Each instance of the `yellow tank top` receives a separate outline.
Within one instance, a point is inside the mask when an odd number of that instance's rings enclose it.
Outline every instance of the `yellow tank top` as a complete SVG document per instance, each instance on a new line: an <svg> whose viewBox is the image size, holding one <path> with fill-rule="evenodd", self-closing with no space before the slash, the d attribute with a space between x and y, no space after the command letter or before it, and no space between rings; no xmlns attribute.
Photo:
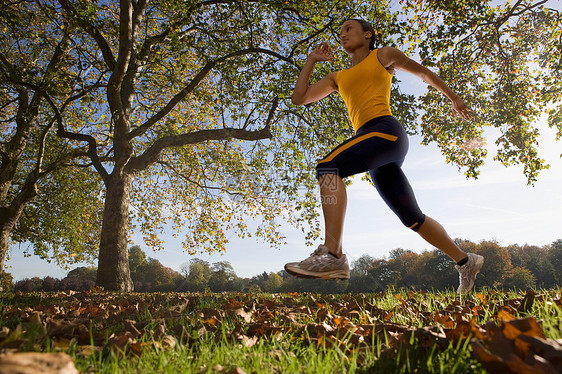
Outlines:
<svg viewBox="0 0 562 374"><path fill-rule="evenodd" d="M384 67L377 58L378 49L375 49L363 60L353 67L339 71L336 75L336 83L339 91L347 107L350 119L355 132L365 123L374 118L387 115L392 115L389 104L392 75Z"/></svg>

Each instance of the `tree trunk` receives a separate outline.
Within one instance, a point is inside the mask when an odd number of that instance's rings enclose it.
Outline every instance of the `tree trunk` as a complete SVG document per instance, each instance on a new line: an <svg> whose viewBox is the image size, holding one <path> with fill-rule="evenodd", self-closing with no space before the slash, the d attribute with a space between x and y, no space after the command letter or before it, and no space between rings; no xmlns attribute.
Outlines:
<svg viewBox="0 0 562 374"><path fill-rule="evenodd" d="M8 243L11 230L3 224L0 224L0 292L3 291L2 283L2 279L4 272L4 263L9 247Z"/></svg>
<svg viewBox="0 0 562 374"><path fill-rule="evenodd" d="M5 259L9 249L9 244L10 236L21 213L23 208L12 210L5 208L0 208L0 273L0 291L2 291L1 280L3 276Z"/></svg>
<svg viewBox="0 0 562 374"><path fill-rule="evenodd" d="M104 287L105 290L118 291L133 291L133 283L131 279L128 258L128 232L129 214L130 196L134 175L130 174L110 175L106 182L106 195L103 218L96 285Z"/></svg>

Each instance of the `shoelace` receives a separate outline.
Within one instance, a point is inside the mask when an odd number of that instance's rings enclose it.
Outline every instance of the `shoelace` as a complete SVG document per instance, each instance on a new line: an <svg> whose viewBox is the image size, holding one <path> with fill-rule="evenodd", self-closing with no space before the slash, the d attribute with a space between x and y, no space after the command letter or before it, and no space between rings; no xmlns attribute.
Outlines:
<svg viewBox="0 0 562 374"><path fill-rule="evenodd" d="M318 256L324 254L321 252L321 248L319 248L321 247L317 248L314 252L309 255L311 256Z"/></svg>

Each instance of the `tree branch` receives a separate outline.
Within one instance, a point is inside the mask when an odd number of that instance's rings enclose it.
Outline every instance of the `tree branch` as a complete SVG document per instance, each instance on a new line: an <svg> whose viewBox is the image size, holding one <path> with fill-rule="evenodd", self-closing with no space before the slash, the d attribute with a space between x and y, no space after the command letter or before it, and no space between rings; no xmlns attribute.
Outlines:
<svg viewBox="0 0 562 374"><path fill-rule="evenodd" d="M33 199L37 194L37 182L42 178L50 174L70 160L84 154L83 151L79 149L75 149L70 152L63 155L53 162L49 164L41 171L36 168L33 172L29 173L21 187L19 193L15 196L7 210L12 217L19 216L27 203Z"/></svg>
<svg viewBox="0 0 562 374"><path fill-rule="evenodd" d="M43 81L41 83L42 87L44 85L46 80L49 79L53 71L56 70L63 57L68 51L70 44L71 40L68 35L64 34L62 39L57 45L54 53L45 70Z"/></svg>
<svg viewBox="0 0 562 374"><path fill-rule="evenodd" d="M108 173L103 166L101 162L97 153L97 143L96 139L92 136L84 134L74 133L67 131L64 127L61 114L58 108L49 95L45 94L44 96L54 112L57 124L57 136L68 139L81 141L88 143L88 149L87 153L88 157L92 160L93 165L100 175L104 181L109 177Z"/></svg>
<svg viewBox="0 0 562 374"><path fill-rule="evenodd" d="M510 10L505 16L494 22L495 25L498 30L510 17L511 17L520 15L547 2L549 1L547 0L543 0L524 8L520 11L516 13L515 14L515 9L521 4L523 0L519 0Z"/></svg>
<svg viewBox="0 0 562 374"><path fill-rule="evenodd" d="M72 4L67 0L58 0L62 7L66 11L74 17L78 22L81 27L93 38L100 49L102 53L105 62L109 69L113 71L115 67L116 62L110 47L108 43L103 36L100 31L87 21L79 16Z"/></svg>
<svg viewBox="0 0 562 374"><path fill-rule="evenodd" d="M117 60L110 79L109 86L114 85L116 89L121 83L127 70L133 48L132 47L133 12L131 0L120 0L120 17L119 44L119 48Z"/></svg>
<svg viewBox="0 0 562 374"><path fill-rule="evenodd" d="M184 174L180 171L172 164L166 161L159 160L157 163L166 167L170 169L174 173L188 182L195 185L203 190L215 190L226 193L230 195L240 195L240 192L234 192L219 186L209 186L205 184L202 184L192 179L187 175Z"/></svg>
<svg viewBox="0 0 562 374"><path fill-rule="evenodd" d="M37 159L36 165L35 169L37 173L41 173L44 155L45 149L45 140L48 133L52 127L54 123L53 119L45 128L41 134L40 139L39 149Z"/></svg>
<svg viewBox="0 0 562 374"><path fill-rule="evenodd" d="M289 58L293 59L292 58L298 47L298 46L303 44L314 38L324 32L327 28L333 24L334 20L331 20L319 30L308 37L304 39L300 40L293 46L289 55ZM298 66L296 66L300 69L302 67Z"/></svg>
<svg viewBox="0 0 562 374"><path fill-rule="evenodd" d="M267 125L263 129L255 131L249 131L241 129L230 128L201 130L189 133L163 137L158 139L140 156L131 159L126 168L130 171L139 171L143 170L152 164L158 161L163 150L167 148L177 147L214 140L223 140L235 138L236 139L253 141L272 138L271 131Z"/></svg>
<svg viewBox="0 0 562 374"><path fill-rule="evenodd" d="M177 94L161 109L144 123L130 132L126 138L130 140L145 133L147 131L156 123L163 118L173 110L177 104L181 101L196 88L199 84L217 64L225 61L233 57L254 53L261 53L273 56L281 60L293 63L293 60L278 53L262 48L248 48L242 50L236 51L221 57L215 60L209 61L199 72L186 87Z"/></svg>
<svg viewBox="0 0 562 374"><path fill-rule="evenodd" d="M272 101L272 105L268 114L268 118L266 119L265 126L264 128L269 129L270 129L273 118L276 110L277 110L279 103L279 97L274 97L276 98Z"/></svg>
<svg viewBox="0 0 562 374"><path fill-rule="evenodd" d="M139 0L135 5L133 9L132 20L132 34L133 40L136 40L138 28L141 23L147 7L147 0Z"/></svg>

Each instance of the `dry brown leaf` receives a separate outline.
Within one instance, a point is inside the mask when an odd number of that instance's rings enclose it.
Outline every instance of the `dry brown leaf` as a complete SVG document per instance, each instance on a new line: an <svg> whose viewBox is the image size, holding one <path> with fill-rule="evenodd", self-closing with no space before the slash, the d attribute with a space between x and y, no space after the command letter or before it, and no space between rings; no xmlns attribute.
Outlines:
<svg viewBox="0 0 562 374"><path fill-rule="evenodd" d="M166 325L164 320L159 320L157 324L153 329L153 336L155 339L159 339L165 335L166 331Z"/></svg>
<svg viewBox="0 0 562 374"><path fill-rule="evenodd" d="M201 308L200 314L201 318L206 319L212 318L213 317L218 320L222 320L222 316L221 311L211 308L203 308L202 310Z"/></svg>
<svg viewBox="0 0 562 374"><path fill-rule="evenodd" d="M475 357L488 372L493 373L512 374L516 374L507 365L502 358L487 351L482 344L475 339L471 341L472 352Z"/></svg>
<svg viewBox="0 0 562 374"><path fill-rule="evenodd" d="M422 348L430 348L437 344L441 348L445 348L448 346L449 342L442 328L438 327L431 327L427 327L419 328L413 332L414 336L417 340L417 347ZM408 338L412 335L404 334L404 337Z"/></svg>
<svg viewBox="0 0 562 374"><path fill-rule="evenodd" d="M475 293L475 296L480 300L482 304L486 305L487 303L488 298L483 294L481 293Z"/></svg>
<svg viewBox="0 0 562 374"><path fill-rule="evenodd" d="M513 314L513 308L512 308L508 306L503 306L498 312L497 316L498 320L508 321L516 319L516 318Z"/></svg>
<svg viewBox="0 0 562 374"><path fill-rule="evenodd" d="M116 334L112 334L108 340L108 344L112 350L120 351L124 351L127 345L130 345L136 342L132 337L131 333L127 331Z"/></svg>
<svg viewBox="0 0 562 374"><path fill-rule="evenodd" d="M227 310L230 309L238 309L243 307L243 303L233 298L231 298L223 304L223 309Z"/></svg>
<svg viewBox="0 0 562 374"><path fill-rule="evenodd" d="M347 318L339 316L337 316L333 318L333 321L337 328L338 327L345 327L349 321Z"/></svg>
<svg viewBox="0 0 562 374"><path fill-rule="evenodd" d="M88 357L95 353L100 353L103 351L103 347L102 346L82 345L84 346L80 346L79 351L84 357Z"/></svg>
<svg viewBox="0 0 562 374"><path fill-rule="evenodd" d="M526 294L522 301L517 309L521 312L528 312L532 310L533 305L536 295L534 291L532 290L527 290Z"/></svg>
<svg viewBox="0 0 562 374"><path fill-rule="evenodd" d="M16 353L8 354L0 358L0 374L78 374L78 371L75 367L72 359L65 353L47 353L25 352L23 353Z"/></svg>
<svg viewBox="0 0 562 374"><path fill-rule="evenodd" d="M6 338L1 342L0 343L0 349L3 349L18 348L27 340L23 338L23 331L21 325L18 325L15 330L8 334Z"/></svg>
<svg viewBox="0 0 562 374"><path fill-rule="evenodd" d="M138 338L141 334L141 332L135 327L136 321L132 320L125 319L123 322L125 330L126 331L130 332L133 338Z"/></svg>
<svg viewBox="0 0 562 374"><path fill-rule="evenodd" d="M256 344L258 340L258 338L259 337L255 336L250 337L243 335L241 341L244 347L249 348L250 348Z"/></svg>
<svg viewBox="0 0 562 374"><path fill-rule="evenodd" d="M518 338L530 344L530 348L534 353L543 358L550 363L557 372L562 372L562 344L554 340L550 339L544 339L537 337L526 335L520 335Z"/></svg>
<svg viewBox="0 0 562 374"><path fill-rule="evenodd" d="M217 329L221 326L221 322L216 318L215 317L211 317L211 318L203 320L200 322L207 328L212 328Z"/></svg>
<svg viewBox="0 0 562 374"><path fill-rule="evenodd" d="M226 373L229 374L246 374L246 372L242 369L238 367L236 367Z"/></svg>
<svg viewBox="0 0 562 374"><path fill-rule="evenodd" d="M244 309L240 308L235 308L237 309L227 309L227 314L230 316L236 316L240 317L247 323L249 323L250 322L252 318L252 314L250 313L245 312Z"/></svg>
<svg viewBox="0 0 562 374"><path fill-rule="evenodd" d="M538 323L534 317L528 317L505 322L504 325L510 325L518 329L523 334L528 336L532 336L539 337L545 340L545 337Z"/></svg>
<svg viewBox="0 0 562 374"><path fill-rule="evenodd" d="M394 312L390 311L391 312L386 312L383 316L384 320L386 321L390 320L390 319L394 314Z"/></svg>
<svg viewBox="0 0 562 374"><path fill-rule="evenodd" d="M27 320L28 323L40 325L42 324L42 320L41 317L43 314L43 312L41 311L33 311L30 315Z"/></svg>
<svg viewBox="0 0 562 374"><path fill-rule="evenodd" d="M177 345L177 341L175 337L171 335L165 335L162 339L162 344L164 348L173 348Z"/></svg>
<svg viewBox="0 0 562 374"><path fill-rule="evenodd" d="M10 329L6 326L2 326L2 328L0 330L0 343L8 337L10 333Z"/></svg>
<svg viewBox="0 0 562 374"><path fill-rule="evenodd" d="M437 311L433 317L433 321L443 325L446 328L454 328L455 324L454 320L452 319L450 315L444 315L438 312Z"/></svg>
<svg viewBox="0 0 562 374"><path fill-rule="evenodd" d="M474 355L487 370L495 372L532 373L541 373L550 374L559 373L562 365L562 348L558 354L556 345L547 343L540 327L533 317L503 321L498 327L492 322L487 323L486 334L483 345L474 341L472 343ZM552 355L546 355L547 350Z"/></svg>

